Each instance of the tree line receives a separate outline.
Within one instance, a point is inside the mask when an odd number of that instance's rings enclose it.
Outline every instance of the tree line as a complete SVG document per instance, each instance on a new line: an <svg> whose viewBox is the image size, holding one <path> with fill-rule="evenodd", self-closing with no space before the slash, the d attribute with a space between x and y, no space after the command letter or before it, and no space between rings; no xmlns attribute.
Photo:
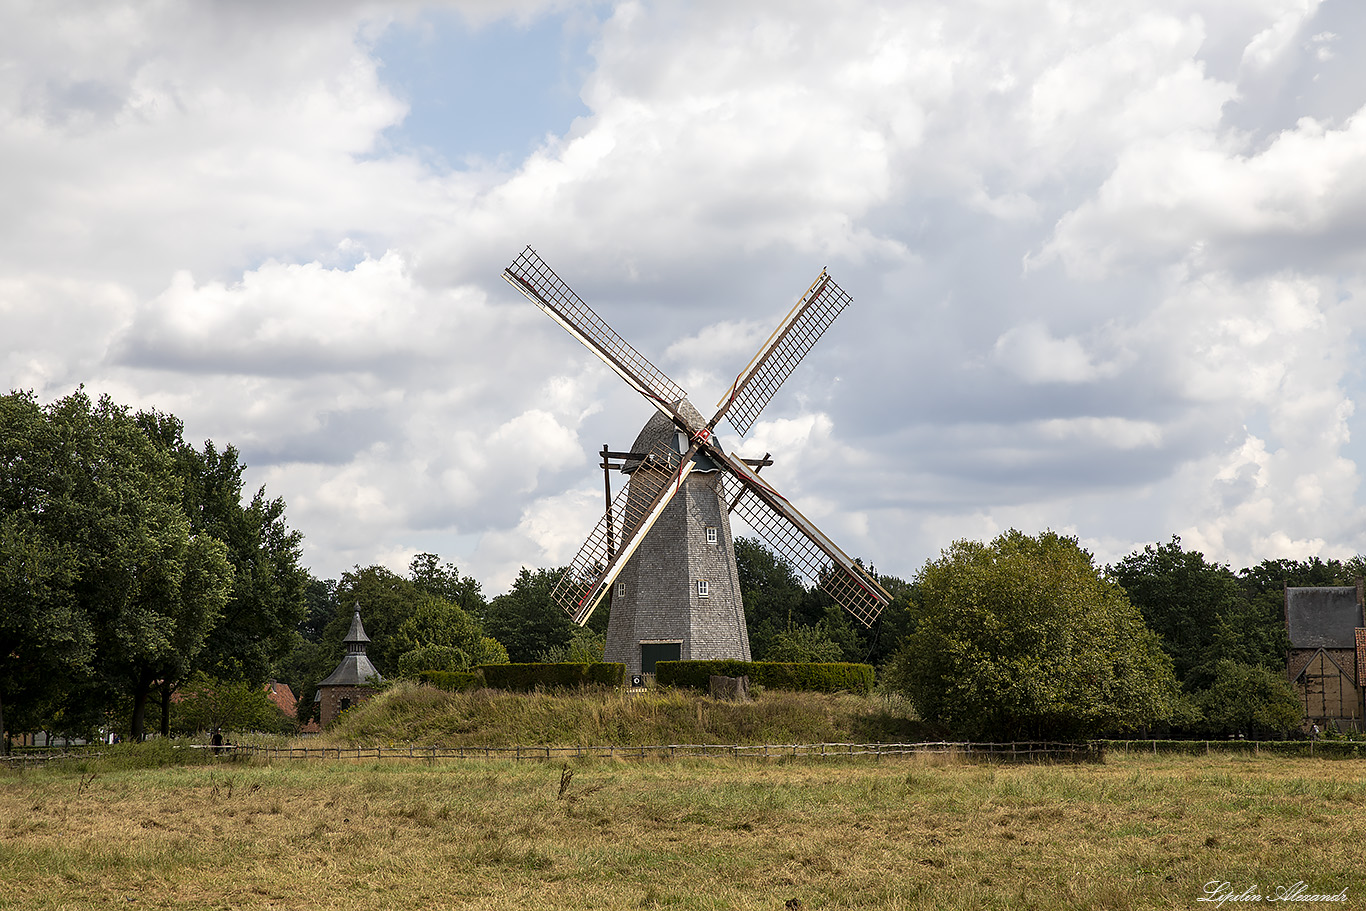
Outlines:
<svg viewBox="0 0 1366 911"><path fill-rule="evenodd" d="M1281 735L1303 722L1300 700L1285 674L1288 647L1283 608L1284 586L1352 585L1366 568L1361 555L1345 561L1271 559L1237 572L1183 546L1179 538L1146 546L1103 568L1074 539L1048 532L1033 537L1012 530L987 543L961 541L927 563L910 587L912 602L906 635L886 669L885 683L909 696L922 717L958 735L973 738L1068 738L1145 733L1184 736Z"/></svg>
<svg viewBox="0 0 1366 911"><path fill-rule="evenodd" d="M309 720L315 685L337 665L355 604L361 605L372 658L385 676L411 676L422 670L461 670L487 663L601 659L611 598L579 629L549 599L562 568L522 568L508 591L488 600L479 583L433 553L414 556L405 576L375 564L320 581L301 565L302 534L288 526L283 499L244 493L240 455L235 448L187 444L180 420L154 410L136 412L80 391L42 407L29 391L0 398L0 728L87 733L112 728L139 739L149 730L206 724L205 693L252 703L253 718L262 719L265 680L287 682L298 697L298 721ZM736 538L737 563L753 658L768 661L853 661L875 665L885 688L905 694L925 721L968 737L1072 737L1141 730L1196 732L1286 730L1298 723L1298 703L1284 676L1283 585L1351 584L1366 561L1269 560L1236 573L1171 539L1100 568L1072 537L1011 531L988 543L958 541L909 580L876 574L894 599L871 629L865 629L758 540Z"/></svg>
<svg viewBox="0 0 1366 911"><path fill-rule="evenodd" d="M0 707L0 727L7 731L48 729L89 732L106 726L113 713L123 714L129 735L141 739L148 726L149 704L167 732L173 692L196 672L237 679L262 680L291 647L296 627L304 615L308 573L299 565L302 536L286 525L284 500L268 498L263 488L244 499L240 455L231 445L220 451L211 441L197 449L185 441L180 420L154 410L133 413L104 396L96 402L80 390L45 407L29 392L13 392L0 399Z"/></svg>

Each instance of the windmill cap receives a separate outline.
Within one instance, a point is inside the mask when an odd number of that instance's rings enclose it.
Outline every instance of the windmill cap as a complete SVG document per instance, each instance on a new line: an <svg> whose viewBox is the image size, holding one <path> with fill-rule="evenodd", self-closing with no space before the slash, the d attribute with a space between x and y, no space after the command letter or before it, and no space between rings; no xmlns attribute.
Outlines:
<svg viewBox="0 0 1366 911"><path fill-rule="evenodd" d="M632 445L630 451L636 453L649 453L663 441L675 452L681 454L686 451L687 441L679 439L681 432L670 417L657 411L646 423ZM686 418L700 427L705 426L705 420L685 398L674 403L674 407ZM719 467L705 453L699 452L694 459L695 471L717 471ZM639 460L626 460L621 469L624 473L632 474L639 465ZM710 444L720 448L714 436Z"/></svg>

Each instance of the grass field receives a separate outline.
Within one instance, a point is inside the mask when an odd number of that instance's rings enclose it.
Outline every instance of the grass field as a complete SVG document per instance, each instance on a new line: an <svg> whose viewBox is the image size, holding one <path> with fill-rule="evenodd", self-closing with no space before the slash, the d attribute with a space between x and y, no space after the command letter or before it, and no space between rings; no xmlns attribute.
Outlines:
<svg viewBox="0 0 1366 911"><path fill-rule="evenodd" d="M1366 766L1361 762L1243 756L1119 757L1095 765L984 765L938 758L835 762L738 760L420 763L319 762L261 765L231 760L189 767L123 768L109 760L0 774L0 905L31 909L130 907L157 908L587 909L592 908L1197 908L1207 881L1228 882L1237 894L1252 886L1265 896L1304 880L1311 893L1347 894L1340 907L1360 907L1366 897Z"/></svg>
<svg viewBox="0 0 1366 911"><path fill-rule="evenodd" d="M895 697L770 691L749 704L720 701L684 690L663 689L635 695L607 689L552 693L508 693L486 690L458 694L403 682L345 714L318 742L344 745L433 744L501 747L519 745L653 745L675 743L795 743L932 739L932 732L916 718L907 701Z"/></svg>

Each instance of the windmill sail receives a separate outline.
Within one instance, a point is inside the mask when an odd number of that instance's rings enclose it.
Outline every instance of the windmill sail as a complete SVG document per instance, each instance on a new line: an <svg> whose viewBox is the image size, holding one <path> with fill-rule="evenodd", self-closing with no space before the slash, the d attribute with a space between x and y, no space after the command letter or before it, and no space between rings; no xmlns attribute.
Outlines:
<svg viewBox="0 0 1366 911"><path fill-rule="evenodd" d="M599 522L551 593L551 600L580 625L585 623L636 549L682 485L694 466L692 459L677 452L662 442L636 467L628 484L613 500L611 509ZM613 548L614 531L619 536L620 544Z"/></svg>
<svg viewBox="0 0 1366 911"><path fill-rule="evenodd" d="M727 482L732 489L732 512L740 517L773 551L814 584L821 588L866 627L870 627L891 597L861 566L846 555L808 519L739 460L727 455L708 452L712 457L724 459L728 467Z"/></svg>
<svg viewBox="0 0 1366 911"><path fill-rule="evenodd" d="M781 557L826 592L865 626L871 626L891 596L813 524L739 459L724 453L711 433L723 416L743 435L801 360L852 300L824 270L736 379L711 421L704 424L682 390L607 325L529 247L503 272L504 279L577 338L655 406L672 424L663 439L632 451L651 453L633 466L631 480L610 505L552 593L552 600L582 625L621 575L622 601L614 604L607 642L609 660L622 660L635 672L657 660L676 660L681 655L748 659L750 654L733 551L730 548L729 513L737 515ZM674 574L629 567L682 564L681 587ZM716 545L724 540L728 550L729 570L717 562ZM690 479L696 454L705 463L704 473ZM695 549L692 536L703 532L700 523L713 522ZM687 480L690 494L676 498ZM659 656L672 648L676 659Z"/></svg>
<svg viewBox="0 0 1366 911"><path fill-rule="evenodd" d="M744 435L785 380L838 316L851 302L851 298L823 271L804 296L781 323L738 377L727 394L718 404L721 409L711 423L713 427L723 414L740 435Z"/></svg>
<svg viewBox="0 0 1366 911"><path fill-rule="evenodd" d="M686 392L671 380L621 337L574 293L529 245L503 273L503 278L580 341L665 414L682 421L675 404L686 397Z"/></svg>

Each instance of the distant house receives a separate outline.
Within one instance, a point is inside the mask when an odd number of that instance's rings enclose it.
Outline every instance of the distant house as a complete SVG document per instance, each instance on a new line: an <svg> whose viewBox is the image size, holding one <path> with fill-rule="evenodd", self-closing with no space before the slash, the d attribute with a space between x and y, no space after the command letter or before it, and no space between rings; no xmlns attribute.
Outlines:
<svg viewBox="0 0 1366 911"><path fill-rule="evenodd" d="M1321 587L1285 587L1285 614L1290 647L1287 658L1287 675L1300 695L1307 721L1322 728L1361 729L1366 712L1362 694L1366 691L1366 586L1360 578L1355 586Z"/></svg>
<svg viewBox="0 0 1366 911"><path fill-rule="evenodd" d="M296 719L297 698L288 684L270 680L264 687L268 699L279 708L284 715L291 720Z"/></svg>
<svg viewBox="0 0 1366 911"><path fill-rule="evenodd" d="M366 654L369 638L364 631L358 604L345 641L347 652L333 672L317 685L315 695L316 713L321 727L325 728L345 710L370 698L376 691L375 684L383 679Z"/></svg>

